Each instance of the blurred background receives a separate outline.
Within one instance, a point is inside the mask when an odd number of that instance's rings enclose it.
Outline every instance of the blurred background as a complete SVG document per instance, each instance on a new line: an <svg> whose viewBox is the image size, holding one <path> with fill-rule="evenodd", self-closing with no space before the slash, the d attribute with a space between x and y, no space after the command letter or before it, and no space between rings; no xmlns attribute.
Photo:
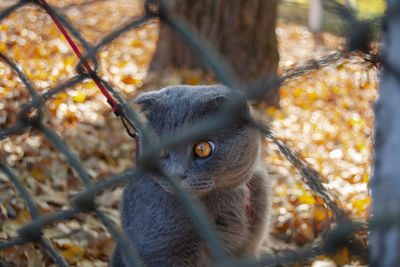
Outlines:
<svg viewBox="0 0 400 267"><path fill-rule="evenodd" d="M319 70L311 71L287 81L275 93L253 100L258 118L269 123L277 136L295 150L323 177L323 183L337 202L351 218L368 219L370 202L368 183L371 174L373 137L373 104L377 95L377 69L357 55L342 59ZM276 1L237 1L231 5L226 1L203 0L193 4L186 0L177 0L180 5L170 7L185 18L225 56L242 81L251 82L262 76L278 73L284 75L286 71L345 49L345 36L352 33L353 27L332 9L323 8L319 0ZM190 51L184 50L178 39L155 19L141 27L127 31L98 53L99 75L110 83L131 102L142 92L182 83L195 85L216 83L215 78ZM45 103L44 123L55 130L79 158L94 180L101 180L134 166L135 144L126 133L92 80L86 81L64 91ZM0 52L13 60L32 82L36 90L42 93L75 75L78 59L58 29L44 10L30 3L12 13L0 22ZM329 226L332 214L303 181L301 174L280 154L277 147L266 140L264 161L273 181L273 209L271 236L273 242L265 243L264 252L279 252L304 246L312 242ZM39 132L31 130L22 134L9 137L0 141L0 160L13 169L35 199L41 213L46 214L69 207L71 198L81 190L83 185L67 162ZM114 244L108 232L93 214L81 214L68 221L61 221L46 227L43 232L72 266L107 266ZM108 34L143 13L143 0L72 0L68 1L50 0L48 2L69 19L89 43L95 44ZM8 65L0 60L0 130L16 124L18 111L31 98L24 85ZM0 241L17 236L17 228L31 220L25 204L6 176L0 172ZM12 266L53 266L53 261L42 248L30 243L23 246L0 250L0 259ZM373 52L379 51L380 19L386 7L383 0L346 0L338 1L355 10L357 17L371 23L373 32L371 48ZM367 264L363 254L357 254L346 247L335 254L300 263L296 266L363 266ZM118 224L118 205L123 186L109 188L97 197L97 204ZM355 237L360 244L367 245L367 233L360 233ZM18 1L1 0L0 10L4 10Z"/></svg>

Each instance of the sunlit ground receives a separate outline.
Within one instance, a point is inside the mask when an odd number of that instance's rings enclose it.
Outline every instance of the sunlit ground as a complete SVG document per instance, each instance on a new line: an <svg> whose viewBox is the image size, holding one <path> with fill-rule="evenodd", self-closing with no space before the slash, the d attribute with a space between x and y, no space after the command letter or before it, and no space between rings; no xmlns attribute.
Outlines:
<svg viewBox="0 0 400 267"><path fill-rule="evenodd" d="M275 134L303 157L323 177L325 186L348 215L362 219L367 218L370 203L367 186L371 174L373 134L373 111L372 106L377 94L376 70L369 68L360 58L353 58L288 82L280 89L281 109L262 108L258 111L265 119L270 118ZM133 165L134 143L125 133L120 122L114 115L93 82L87 81L46 102L45 123L53 128L79 157L93 179L98 180L108 175L120 172ZM32 81L36 89L43 93L51 87L73 76L78 60L56 27L42 10L30 5L19 10L0 23L0 52L14 60ZM0 160L7 163L18 175L35 198L41 213L48 213L68 207L70 198L82 189L82 184L65 160L39 132L34 130L0 141ZM264 160L274 182L273 191L273 214L271 235L279 241L276 250L289 247L297 247L312 241L328 225L329 213L319 199L314 197L294 167L278 153L276 146L266 141L266 155ZM145 88L159 88L167 84L182 83L199 84L211 82L210 78L191 71L170 71L158 78L145 81L147 66L156 47L158 29L156 23L150 23L140 29L129 31L99 53L100 74L131 100ZM91 215L84 215L45 228L44 233L62 253L70 264L80 266L105 266L113 248L112 240L101 224ZM113 29L142 11L136 1L103 1L78 7L73 4L79 1L53 1L49 2L58 6L90 42L96 42ZM296 25L278 25L277 30L281 60L280 71L300 65L310 59L317 59L342 47L343 39L331 34L323 34L323 45L317 45L311 32L304 27ZM30 99L27 91L15 74L6 64L0 61L0 129L16 124L18 109ZM16 236L18 227L30 220L26 206L6 177L0 172L0 239L6 239ZM44 251L30 244L0 251L0 258L24 265L51 261ZM98 204L118 223L118 203L122 188L111 188L98 197ZM345 249L331 258L339 264L357 264L358 260ZM0 1L1 8L9 2ZM272 244L266 244L269 251Z"/></svg>
<svg viewBox="0 0 400 267"><path fill-rule="evenodd" d="M370 200L368 193L368 183L372 169L373 121L373 104L377 95L376 70L357 57L309 74L289 82L281 88L281 110L276 110L271 108L266 111L273 116L272 125L277 135L294 149L316 170L321 174L325 186L348 215L354 218L367 219ZM324 207L319 199L314 198L302 181L301 176L287 160L283 160L275 145L268 144L269 153L265 160L278 174L278 185L274 188L276 195L274 206L277 213L275 224L277 236L293 241L300 244L313 240L318 232L326 227L326 220L330 215ZM277 30L280 42L281 64L282 70L310 58L318 58L332 49L339 49L344 41L331 34L324 34L323 38L326 48L316 45L312 34L305 28L293 25L281 25ZM337 264L358 263L345 249L333 258ZM289 44L296 44L296 49L291 49Z"/></svg>

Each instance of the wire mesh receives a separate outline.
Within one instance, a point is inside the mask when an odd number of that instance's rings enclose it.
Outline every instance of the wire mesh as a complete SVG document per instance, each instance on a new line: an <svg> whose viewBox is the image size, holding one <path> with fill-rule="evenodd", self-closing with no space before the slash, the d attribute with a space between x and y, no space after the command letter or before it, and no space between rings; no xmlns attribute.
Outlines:
<svg viewBox="0 0 400 267"><path fill-rule="evenodd" d="M42 105L57 94L83 82L87 78L98 79L117 100L124 110L128 119L135 125L141 134L141 138L151 138L152 132L141 123L138 114L110 84L98 75L97 54L107 45L113 42L122 34L132 29L141 27L154 18L158 18L170 26L178 35L203 61L213 71L217 80L231 88L236 98L242 97L239 91L246 92L246 97L254 98L278 87L286 81L324 67L347 58L361 55L365 60L376 65L380 59L369 52L361 54L350 51L341 51L317 61L312 61L299 68L289 70L278 76L263 77L250 85L240 85L228 63L182 19L176 17L165 8L165 1L149 0L145 1L145 11L143 15L132 20L108 34L97 43L93 45L86 42L80 31L63 15L50 6L46 7L39 1L22 0L0 12L0 21L25 5L37 5L46 10L54 12L55 16L81 44L84 48L84 55L77 67L77 74L68 80L55 86L41 94L37 92L27 76L12 59L0 53L0 59L10 66L27 88L32 100L20 109L17 124L0 131L0 141L12 135L18 135L31 128L38 130L67 160L84 184L84 188L72 201L69 209L43 216L39 212L34 199L14 172L4 163L0 161L0 168L19 192L26 203L33 220L18 230L18 237L7 241L0 241L0 250L30 242L40 244L59 266L67 266L66 261L42 233L42 227L61 220L67 220L80 213L94 212L103 223L115 240L120 244L124 254L133 266L143 266L140 256L119 231L105 213L100 210L95 202L95 196L110 187L140 176L145 172L158 168L175 189L185 208L213 253L216 260L216 266L264 266L293 263L301 260L314 258L321 254L330 253L345 245L354 232L367 229L366 223L351 221L337 204L322 183L318 173L310 168L307 163L274 134L269 126L261 123L254 118L246 118L254 125L260 129L270 141L276 144L283 155L298 169L313 192L322 199L335 216L323 238L299 250L263 256L257 259L245 259L233 260L228 258L210 223L206 218L205 212L196 200L190 197L189 193L179 186L175 178L168 175L152 159L162 150L187 139L222 127L229 122L227 114L236 114L237 106L235 101L224 111L204 122L199 122L177 135L161 137L161 141L145 152L137 167L126 171L107 180L94 183L81 162L57 133L42 121ZM342 18L350 23L359 22L353 10L333 0L328 0L324 3L332 11L337 12ZM90 60L96 67L91 76L84 72L82 65Z"/></svg>

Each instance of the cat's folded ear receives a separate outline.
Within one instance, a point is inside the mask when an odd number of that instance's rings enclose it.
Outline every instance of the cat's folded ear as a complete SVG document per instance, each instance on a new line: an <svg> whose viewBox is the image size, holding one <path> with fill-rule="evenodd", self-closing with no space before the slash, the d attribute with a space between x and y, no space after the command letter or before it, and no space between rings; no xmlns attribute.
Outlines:
<svg viewBox="0 0 400 267"><path fill-rule="evenodd" d="M153 92L148 92L140 95L134 102L136 104L140 105L142 111L150 110L153 106L157 104L157 98L155 93Z"/></svg>
<svg viewBox="0 0 400 267"><path fill-rule="evenodd" d="M197 106L197 114L201 117L206 117L212 114L222 112L228 108L229 112L233 117L239 119L234 122L240 124L245 121L249 114L249 106L246 101L246 99L234 94L230 90L226 90L217 90L205 96L202 100L201 105Z"/></svg>
<svg viewBox="0 0 400 267"><path fill-rule="evenodd" d="M234 102L233 98L233 94L230 92L227 93L225 92L221 94L216 96L216 97L212 99L211 98L209 103L216 106L218 110ZM248 113L249 111L249 106L245 98L239 97L241 98L236 98L236 103L235 105L237 110L244 115Z"/></svg>

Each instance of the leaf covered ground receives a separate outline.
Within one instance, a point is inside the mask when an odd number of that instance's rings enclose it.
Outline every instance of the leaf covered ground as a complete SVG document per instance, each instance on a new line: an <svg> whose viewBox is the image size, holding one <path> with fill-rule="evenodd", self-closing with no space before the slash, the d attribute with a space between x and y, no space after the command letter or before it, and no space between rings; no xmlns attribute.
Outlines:
<svg viewBox="0 0 400 267"><path fill-rule="evenodd" d="M287 82L280 89L281 109L258 106L258 116L269 121L276 135L302 156L324 178L323 183L346 213L353 218L367 219L370 204L368 181L371 176L373 136L373 104L377 95L376 71L357 56ZM93 82L88 80L56 96L45 104L44 122L58 133L78 157L96 182L134 166L135 145L112 112ZM77 59L61 34L45 12L30 4L13 13L0 23L0 52L16 62L32 81L38 92L43 92L74 75ZM68 208L70 201L83 187L75 172L42 134L34 129L0 141L0 160L10 166L33 196L42 215ZM272 248L266 243L266 250L278 251L300 247L312 241L328 226L331 215L319 198L314 197L299 173L279 152L275 145L266 140L264 160L273 180L273 210L271 235L280 245ZM142 91L177 83L200 84L214 82L211 76L188 70L170 70L162 75L154 75L145 80L148 64L155 49L158 36L158 24L154 21L140 28L127 32L99 53L100 75L109 81L131 101ZM114 244L109 234L93 214L84 214L48 226L42 231L72 266L106 266ZM80 4L85 1L54 1L47 1L54 5L72 21L88 41L95 43L103 36L143 11L138 1L93 1L89 4ZM307 27L291 24L283 24L277 26L280 54L280 73L300 65L311 59L318 59L343 48L344 39L335 35L324 32L318 43ZM0 172L0 241L17 236L17 228L31 220L26 204L4 174ZM30 98L25 87L8 65L0 60L0 129L16 124L18 111ZM17 266L53 266L52 260L42 248L32 244L0 250L0 259ZM112 187L97 197L98 205L118 224L118 203L123 187ZM318 259L325 263L334 262L339 265L364 265L364 261L345 248L335 254ZM10 5L13 1L0 1L0 8ZM361 234L357 237L366 244L366 236Z"/></svg>

